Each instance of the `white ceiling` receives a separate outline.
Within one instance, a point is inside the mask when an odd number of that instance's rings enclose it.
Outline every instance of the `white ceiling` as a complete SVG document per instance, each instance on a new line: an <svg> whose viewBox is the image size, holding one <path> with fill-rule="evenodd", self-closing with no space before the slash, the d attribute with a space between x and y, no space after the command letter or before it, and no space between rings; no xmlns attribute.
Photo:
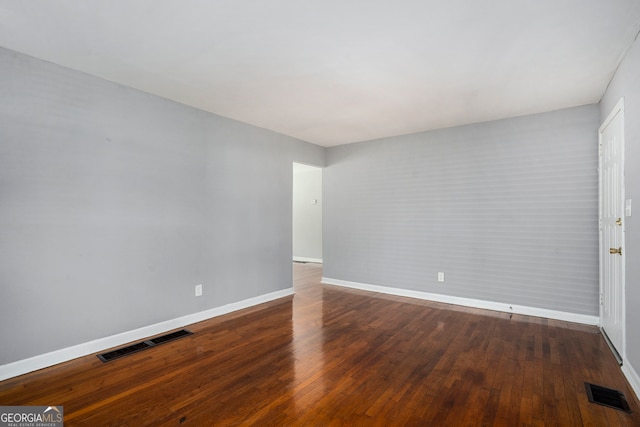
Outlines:
<svg viewBox="0 0 640 427"><path fill-rule="evenodd" d="M0 0L0 46L24 53L215 113L325 146L333 145L546 111L598 102L625 52L640 30L640 0L151 0Z"/></svg>

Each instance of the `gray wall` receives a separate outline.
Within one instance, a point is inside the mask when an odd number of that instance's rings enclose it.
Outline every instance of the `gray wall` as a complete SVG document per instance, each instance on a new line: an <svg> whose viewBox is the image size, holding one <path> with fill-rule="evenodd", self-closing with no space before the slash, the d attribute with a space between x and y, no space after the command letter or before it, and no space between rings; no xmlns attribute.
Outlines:
<svg viewBox="0 0 640 427"><path fill-rule="evenodd" d="M327 166L323 169L324 217L324 276L328 278L590 315L598 315L597 153L598 105L593 105L559 111L330 148L327 152ZM445 283L436 282L438 271L445 272Z"/></svg>
<svg viewBox="0 0 640 427"><path fill-rule="evenodd" d="M626 362L632 366L636 374L640 374L640 334L637 329L640 323L640 267L637 261L640 256L640 78L640 41L636 40L632 47L625 57L601 102L601 121L604 121L620 98L624 96L625 120L625 184L626 198L633 199L634 211L631 217L627 217L625 225L626 263L626 326Z"/></svg>
<svg viewBox="0 0 640 427"><path fill-rule="evenodd" d="M303 169L297 169L294 164L293 187L293 260L322 260L322 168L309 168L305 165L299 165ZM316 200L315 204L310 202Z"/></svg>
<svg viewBox="0 0 640 427"><path fill-rule="evenodd" d="M292 161L323 165L323 148L207 113L0 48L0 324L0 365L6 363L291 287ZM194 284L204 284L204 297L194 298Z"/></svg>

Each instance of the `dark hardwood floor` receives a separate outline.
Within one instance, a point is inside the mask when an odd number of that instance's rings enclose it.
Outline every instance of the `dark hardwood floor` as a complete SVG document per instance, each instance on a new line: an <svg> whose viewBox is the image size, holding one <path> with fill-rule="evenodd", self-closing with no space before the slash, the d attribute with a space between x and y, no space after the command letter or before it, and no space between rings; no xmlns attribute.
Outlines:
<svg viewBox="0 0 640 427"><path fill-rule="evenodd" d="M320 285L321 266L314 264L294 264L296 295L189 326L194 335L103 364L94 354L0 383L0 405L64 405L65 426L234 426L238 425L281 426L640 426L640 406L596 327L467 308ZM632 414L588 402L584 381L623 391L631 407Z"/></svg>

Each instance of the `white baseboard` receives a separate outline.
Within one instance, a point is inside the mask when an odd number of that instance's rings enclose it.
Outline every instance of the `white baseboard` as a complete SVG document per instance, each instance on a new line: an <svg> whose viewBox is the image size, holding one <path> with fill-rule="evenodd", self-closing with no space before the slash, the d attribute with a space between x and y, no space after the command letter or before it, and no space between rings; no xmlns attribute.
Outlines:
<svg viewBox="0 0 640 427"><path fill-rule="evenodd" d="M215 317L294 294L294 288L289 288L248 299L176 318L111 336L98 339L62 349L10 363L0 366L0 381L74 359L145 338Z"/></svg>
<svg viewBox="0 0 640 427"><path fill-rule="evenodd" d="M304 262L319 263L323 263L323 259L318 258L314 258L302 257L294 256L293 259L294 262Z"/></svg>
<svg viewBox="0 0 640 427"><path fill-rule="evenodd" d="M624 374L636 395L636 399L640 399L640 377L631 365L623 361L622 370L623 374Z"/></svg>
<svg viewBox="0 0 640 427"><path fill-rule="evenodd" d="M473 299L397 288L353 282L323 277L322 283L393 295L420 299L463 306L539 317L592 325L599 325L599 320L598 316L585 315L533 307L516 305L490 301Z"/></svg>

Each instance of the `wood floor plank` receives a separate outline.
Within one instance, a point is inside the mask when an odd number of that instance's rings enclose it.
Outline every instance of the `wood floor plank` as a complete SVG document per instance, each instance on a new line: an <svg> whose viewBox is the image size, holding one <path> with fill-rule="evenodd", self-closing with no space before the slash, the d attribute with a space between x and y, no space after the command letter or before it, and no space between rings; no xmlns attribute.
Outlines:
<svg viewBox="0 0 640 427"><path fill-rule="evenodd" d="M321 265L294 263L295 295L188 326L193 335L104 364L94 354L0 383L0 405L64 405L66 426L348 426L554 426L640 426L640 405L596 327L449 305L320 284ZM623 391L631 407L631 414L588 402L583 382L587 381Z"/></svg>

